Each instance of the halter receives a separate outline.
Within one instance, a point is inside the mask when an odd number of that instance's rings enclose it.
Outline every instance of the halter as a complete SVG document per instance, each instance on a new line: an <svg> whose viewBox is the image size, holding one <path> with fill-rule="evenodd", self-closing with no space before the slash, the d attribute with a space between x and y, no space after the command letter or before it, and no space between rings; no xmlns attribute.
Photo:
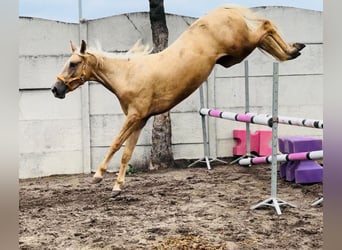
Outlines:
<svg viewBox="0 0 342 250"><path fill-rule="evenodd" d="M86 74L87 63L85 62L82 67L82 71L80 75L69 79L70 80L66 80L62 75L58 75L57 78L57 79L65 84L69 90L69 91L73 91L75 89L80 85L81 85L85 82L86 82L85 78ZM71 84L71 83L75 81L77 81L81 84L73 86Z"/></svg>

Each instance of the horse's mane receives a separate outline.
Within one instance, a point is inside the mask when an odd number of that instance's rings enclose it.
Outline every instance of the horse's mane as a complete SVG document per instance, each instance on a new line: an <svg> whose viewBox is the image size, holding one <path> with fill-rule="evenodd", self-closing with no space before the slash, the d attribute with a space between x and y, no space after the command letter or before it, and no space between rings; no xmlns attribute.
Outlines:
<svg viewBox="0 0 342 250"><path fill-rule="evenodd" d="M258 15L258 14L254 12L250 9L246 7L234 4L228 4L230 5L225 5L222 7L230 9L234 9L240 12L243 16L245 20L248 27L253 31L255 31L260 25L260 23L263 18Z"/></svg>
<svg viewBox="0 0 342 250"><path fill-rule="evenodd" d="M93 55L96 58L97 62L97 67L102 67L103 65L103 58L106 57L119 59L126 60L144 55L150 54L152 50L148 44L143 44L142 39L139 39L128 51L124 53L112 52L107 52L102 50L101 44L97 41L95 42L96 44L96 48L92 48L87 49L86 53Z"/></svg>

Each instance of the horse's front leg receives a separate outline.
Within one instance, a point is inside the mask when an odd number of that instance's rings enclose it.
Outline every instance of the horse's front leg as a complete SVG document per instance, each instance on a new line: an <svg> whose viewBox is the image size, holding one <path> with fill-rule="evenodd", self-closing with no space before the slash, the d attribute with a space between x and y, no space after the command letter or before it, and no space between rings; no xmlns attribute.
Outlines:
<svg viewBox="0 0 342 250"><path fill-rule="evenodd" d="M92 182L93 183L98 183L102 180L107 169L108 164L114 154L119 150L122 145L133 132L137 130L141 130L141 128L145 125L146 121L138 116L136 115L127 115L126 119L122 128L120 132L117 137L116 137L112 143L106 156L99 166L96 172L93 177Z"/></svg>
<svg viewBox="0 0 342 250"><path fill-rule="evenodd" d="M129 161L131 158L132 154L137 142L141 132L141 129L138 129L134 131L133 132L126 141L125 147L124 150L121 161L121 164L117 178L114 185L112 193L112 197L114 197L120 194L121 193L121 189L123 186L125 182L126 169Z"/></svg>

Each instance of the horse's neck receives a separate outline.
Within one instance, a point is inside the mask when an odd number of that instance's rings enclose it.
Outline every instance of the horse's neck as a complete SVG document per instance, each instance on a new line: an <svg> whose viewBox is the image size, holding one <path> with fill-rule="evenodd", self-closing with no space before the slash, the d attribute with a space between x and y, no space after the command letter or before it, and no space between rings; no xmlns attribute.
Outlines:
<svg viewBox="0 0 342 250"><path fill-rule="evenodd" d="M93 71L94 80L102 84L103 85L112 92L117 95L120 95L120 91L122 91L122 87L120 87L121 80L126 73L128 69L128 60L122 59L113 58L104 56L101 57L103 61L100 66L99 66L95 69Z"/></svg>

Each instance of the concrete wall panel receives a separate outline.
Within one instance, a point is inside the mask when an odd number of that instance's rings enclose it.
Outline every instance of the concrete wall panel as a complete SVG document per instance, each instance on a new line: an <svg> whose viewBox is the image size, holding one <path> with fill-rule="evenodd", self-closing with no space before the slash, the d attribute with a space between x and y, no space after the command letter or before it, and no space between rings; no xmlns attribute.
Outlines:
<svg viewBox="0 0 342 250"><path fill-rule="evenodd" d="M36 56L19 56L19 89L33 89L50 88L56 81L56 77L61 71L65 63L69 57L69 55L61 55L57 56L49 55L40 55Z"/></svg>
<svg viewBox="0 0 342 250"><path fill-rule="evenodd" d="M81 125L80 120L35 120L37 121L32 120L30 121L20 121L19 139L20 138L19 142L20 152L23 153L33 153L46 152L65 151L69 150L71 151L78 150L82 150Z"/></svg>
<svg viewBox="0 0 342 250"><path fill-rule="evenodd" d="M322 12L318 11L301 9L300 8L284 7L260 7L258 8L254 8L254 11L263 17L271 20L278 28L281 33L291 42L317 43L321 43L323 39L322 27L323 21L323 17Z"/></svg>
<svg viewBox="0 0 342 250"><path fill-rule="evenodd" d="M115 95L100 84L94 82L90 84L89 99L90 97L90 114L93 115L99 115L103 114L108 115L110 114L121 115L123 114L120 104L116 96Z"/></svg>
<svg viewBox="0 0 342 250"><path fill-rule="evenodd" d="M79 24L74 24L61 22L36 18L19 18L19 40L20 44L19 49L19 55L28 55L32 56L39 55L62 55L70 52L69 40L72 40L75 44L79 44L79 34L78 36Z"/></svg>
<svg viewBox="0 0 342 250"><path fill-rule="evenodd" d="M20 92L19 103L19 120L38 120L61 119L81 119L80 94L79 89L67 95L65 99L58 99L54 97L50 90L23 91Z"/></svg>
<svg viewBox="0 0 342 250"><path fill-rule="evenodd" d="M121 15L117 16L113 16L108 18L98 19L88 22L88 38L90 46L95 46L97 41L100 42L102 49L106 51L127 51L137 40L141 38L142 34L137 29L134 23L130 20L128 15Z"/></svg>
<svg viewBox="0 0 342 250"><path fill-rule="evenodd" d="M172 142L175 144L196 143L200 143L203 141L202 136L202 132L201 121L200 116L198 112L194 112L190 113L174 113L171 115L172 131Z"/></svg>
<svg viewBox="0 0 342 250"><path fill-rule="evenodd" d="M20 157L19 178L30 178L61 174L72 174L83 173L82 160L82 151L62 151L58 152L52 152L30 153L21 153Z"/></svg>

